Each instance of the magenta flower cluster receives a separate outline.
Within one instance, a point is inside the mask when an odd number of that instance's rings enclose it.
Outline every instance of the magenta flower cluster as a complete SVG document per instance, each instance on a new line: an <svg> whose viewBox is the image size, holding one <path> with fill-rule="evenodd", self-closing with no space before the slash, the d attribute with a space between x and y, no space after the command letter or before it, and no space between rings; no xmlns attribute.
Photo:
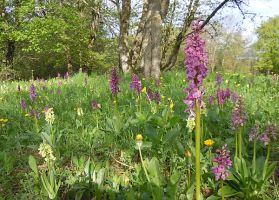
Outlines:
<svg viewBox="0 0 279 200"><path fill-rule="evenodd" d="M214 98L215 97L211 96L209 98L209 105L212 105L210 106L214 105Z"/></svg>
<svg viewBox="0 0 279 200"><path fill-rule="evenodd" d="M141 82L139 78L136 74L133 74L132 78L132 82L130 84L130 89L135 91L137 94L137 95L141 95L140 94L142 90L142 86Z"/></svg>
<svg viewBox="0 0 279 200"><path fill-rule="evenodd" d="M249 141L251 142L259 139L260 126L259 123L257 123L253 126L255 127L252 127L249 133Z"/></svg>
<svg viewBox="0 0 279 200"><path fill-rule="evenodd" d="M232 102L235 103L236 103L238 99L238 95L237 94L232 92L229 88L223 89L221 89L221 84L223 83L223 79L221 75L219 73L216 77L216 84L217 88L216 93L217 102L219 106L223 106L227 101L231 99ZM215 96L210 96L209 99L209 105L214 105Z"/></svg>
<svg viewBox="0 0 279 200"><path fill-rule="evenodd" d="M203 92L201 87L204 79L207 76L208 72L207 63L208 65L208 57L205 46L205 41L202 39L201 34L202 31L199 29L200 25L199 20L195 20L192 24L192 28L194 32L187 37L185 51L186 61L185 61L187 77L189 81L189 86L184 91L187 95L187 97L184 101L185 104L187 104L190 110L193 110L195 104L195 100L199 100L201 104L201 106L203 106L202 97Z"/></svg>
<svg viewBox="0 0 279 200"><path fill-rule="evenodd" d="M160 87L161 83L161 82L160 78L156 80L156 86L159 87Z"/></svg>
<svg viewBox="0 0 279 200"><path fill-rule="evenodd" d="M227 144L225 144L221 149L217 149L216 151L217 155L213 160L216 164L217 165L213 167L212 170L215 176L215 179L216 181L221 180L226 180L226 179L229 175L229 169L231 165L232 167L232 162L230 158L230 152L228 149Z"/></svg>
<svg viewBox="0 0 279 200"><path fill-rule="evenodd" d="M33 101L37 98L37 94L35 85L33 84L31 84L29 94L30 100Z"/></svg>
<svg viewBox="0 0 279 200"><path fill-rule="evenodd" d="M25 110L27 106L26 103L26 102L23 98L20 102L20 106L22 110Z"/></svg>
<svg viewBox="0 0 279 200"><path fill-rule="evenodd" d="M116 95L120 92L119 85L119 79L117 71L118 70L114 67L112 70L111 75L110 84L110 88L113 96L118 96Z"/></svg>
<svg viewBox="0 0 279 200"><path fill-rule="evenodd" d="M149 101L153 101L158 104L161 102L161 96L159 92L155 92L153 91L149 88L147 88L147 98Z"/></svg>
<svg viewBox="0 0 279 200"><path fill-rule="evenodd" d="M218 102L219 105L223 105L226 101L230 99L231 95L231 91L228 87L226 90L218 89L217 91L217 95L216 93Z"/></svg>
<svg viewBox="0 0 279 200"><path fill-rule="evenodd" d="M233 93L231 96L231 99L233 103L236 103L237 102L239 97L237 93Z"/></svg>
<svg viewBox="0 0 279 200"><path fill-rule="evenodd" d="M277 129L275 125L271 123L269 123L266 128L264 132L260 135L259 140L263 142L265 146L269 145L272 140L275 141L277 138Z"/></svg>
<svg viewBox="0 0 279 200"><path fill-rule="evenodd" d="M29 112L30 117L33 117L37 119L40 119L40 112L33 109L32 108Z"/></svg>
<svg viewBox="0 0 279 200"><path fill-rule="evenodd" d="M222 77L219 73L216 77L216 83L217 87L220 87L223 81Z"/></svg>
<svg viewBox="0 0 279 200"><path fill-rule="evenodd" d="M91 108L94 110L96 110L100 108L100 104L98 104L96 100L93 100L91 103Z"/></svg>
<svg viewBox="0 0 279 200"><path fill-rule="evenodd" d="M232 113L231 122L231 127L234 129L236 129L240 127L243 127L247 120L247 116L245 107L243 98L239 97L234 109L233 109Z"/></svg>

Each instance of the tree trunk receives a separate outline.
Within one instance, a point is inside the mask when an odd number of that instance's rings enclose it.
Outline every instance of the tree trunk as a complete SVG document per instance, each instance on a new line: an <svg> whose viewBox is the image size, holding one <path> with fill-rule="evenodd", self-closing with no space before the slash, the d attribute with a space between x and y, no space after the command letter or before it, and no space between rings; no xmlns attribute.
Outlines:
<svg viewBox="0 0 279 200"><path fill-rule="evenodd" d="M127 73L129 70L128 60L129 56L128 39L129 23L131 8L131 0L122 0L122 9L120 13L120 28L119 47L119 56L120 66L124 73Z"/></svg>
<svg viewBox="0 0 279 200"><path fill-rule="evenodd" d="M146 48L147 45L144 46L144 41L146 30L147 22L150 18L151 13L149 9L149 4L148 0L144 0L142 15L140 20L135 38L131 49L129 53L129 58L128 60L129 68L136 70L136 65L140 56L141 51ZM142 60L144 60L143 58Z"/></svg>
<svg viewBox="0 0 279 200"><path fill-rule="evenodd" d="M161 57L160 50L161 44L160 46L161 38L161 26L162 22L161 13L160 15L161 9L160 0L152 0L151 9L153 13L151 20L151 43L152 49L151 53L152 59L151 73L151 77L157 79L155 80L159 79L160 75L160 67Z"/></svg>
<svg viewBox="0 0 279 200"><path fill-rule="evenodd" d="M7 67L11 67L13 66L13 62L15 50L15 41L9 40L7 41L7 45L6 60L6 65Z"/></svg>
<svg viewBox="0 0 279 200"><path fill-rule="evenodd" d="M179 52L181 44L183 41L185 37L186 33L190 26L192 21L193 21L195 13L196 13L199 4L199 0L192 0L189 5L188 8L188 14L184 21L183 27L177 36L173 47L172 48L171 52L167 59L165 63L162 67L163 70L168 70L172 68L175 64L177 59L177 56Z"/></svg>
<svg viewBox="0 0 279 200"><path fill-rule="evenodd" d="M95 5L97 6L93 9L92 7L91 14L91 22L90 37L89 48L92 48L96 39L97 34L100 22L100 7L99 5Z"/></svg>
<svg viewBox="0 0 279 200"><path fill-rule="evenodd" d="M176 39L175 44L173 47L169 57L168 58L166 64L163 66L162 67L163 70L168 70L172 68L175 65L177 58L178 53L182 42L186 36L186 33L192 22L195 14L199 5L199 0L191 0L189 5L188 8L188 14L184 21L184 24L182 29L178 35ZM224 5L230 1L231 0L223 0L211 13L206 19L203 23L200 28L202 29L215 15ZM242 2L234 1L237 5L239 8L239 4Z"/></svg>
<svg viewBox="0 0 279 200"><path fill-rule="evenodd" d="M161 52L161 33L162 17L166 16L168 10L169 0L149 0L148 3L148 7L149 11L146 16L150 16L147 20L145 27L144 38L144 44L146 43L147 45L145 49L143 54L144 58L144 72L146 79L154 78L159 80L160 74Z"/></svg>
<svg viewBox="0 0 279 200"><path fill-rule="evenodd" d="M164 33L162 33L162 41L161 46L162 44L161 61L161 66L165 64L166 63L162 63L165 61L166 54L168 50L170 45L171 45L170 37L174 28L173 26L173 22L175 14L176 8L177 0L174 0L172 7L172 10L168 11L170 12L170 20L168 24L166 24L166 27Z"/></svg>
<svg viewBox="0 0 279 200"><path fill-rule="evenodd" d="M147 80L149 79L151 75L152 63L152 46L150 41L151 39L151 24L152 26L151 19L152 21L151 17L149 17L146 22L145 25L144 34L144 38L142 43L143 51L143 59L144 75ZM152 15L152 11L149 7L149 15Z"/></svg>

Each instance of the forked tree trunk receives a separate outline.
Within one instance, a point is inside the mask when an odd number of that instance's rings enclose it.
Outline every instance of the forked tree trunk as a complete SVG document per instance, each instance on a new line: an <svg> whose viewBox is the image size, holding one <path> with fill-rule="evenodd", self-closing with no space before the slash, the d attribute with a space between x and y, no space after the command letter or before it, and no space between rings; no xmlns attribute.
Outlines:
<svg viewBox="0 0 279 200"><path fill-rule="evenodd" d="M119 60L120 68L124 71L122 72L126 73L130 70L129 67L128 62L129 56L128 37L129 27L129 23L131 8L131 0L122 0L122 8L120 14L120 28L119 47Z"/></svg>
<svg viewBox="0 0 279 200"><path fill-rule="evenodd" d="M151 44L152 48L151 52L152 60L151 73L150 75L152 78L159 79L160 75L160 69L161 55L160 50L161 44L160 46L161 38L161 27L162 21L160 11L161 13L161 5L160 0L152 0L152 7L151 9L153 13L151 20Z"/></svg>
<svg viewBox="0 0 279 200"><path fill-rule="evenodd" d="M128 65L129 63L129 68L136 70L136 66L141 54L142 50L146 48L147 45L145 44L144 46L144 41L146 30L145 30L147 23L146 25L147 22L150 18L151 13L149 9L149 0L144 0L142 13L141 17L136 34L131 48L129 54ZM144 65L144 60L142 57L141 61L142 59L140 66L143 67Z"/></svg>
<svg viewBox="0 0 279 200"><path fill-rule="evenodd" d="M161 44L160 46L161 38L161 33L162 17L164 17L167 13L169 2L169 0L149 0L148 3L148 7L149 11L147 15L148 16L150 16L147 20L145 27L144 42L142 43L147 44L145 48L143 49L144 63L144 73L146 78L148 79L152 78L159 79L160 74L161 52Z"/></svg>
<svg viewBox="0 0 279 200"><path fill-rule="evenodd" d="M162 66L162 70L168 70L172 68L175 64L177 60L177 58L180 48L181 44L183 41L185 37L186 33L190 26L199 5L199 0L191 0L188 6L188 14L185 19L181 30L177 36L174 44L169 55L164 63L166 63Z"/></svg>
<svg viewBox="0 0 279 200"><path fill-rule="evenodd" d="M152 52L151 35L151 31L152 21L151 23L152 17L152 11L149 7L149 13L150 17L147 20L145 25L144 34L144 38L142 43L143 53L143 59L144 75L146 79L149 79L151 75L152 63Z"/></svg>

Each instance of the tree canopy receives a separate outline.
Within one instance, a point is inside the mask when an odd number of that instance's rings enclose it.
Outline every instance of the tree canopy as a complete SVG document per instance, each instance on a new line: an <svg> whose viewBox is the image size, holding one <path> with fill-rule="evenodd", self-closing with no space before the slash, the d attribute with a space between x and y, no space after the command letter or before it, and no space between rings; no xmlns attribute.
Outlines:
<svg viewBox="0 0 279 200"><path fill-rule="evenodd" d="M279 73L279 16L272 18L267 21L260 26L257 30L258 38L258 40L256 44L256 47L258 51L258 61L257 66L260 70L265 71L271 71L275 73Z"/></svg>

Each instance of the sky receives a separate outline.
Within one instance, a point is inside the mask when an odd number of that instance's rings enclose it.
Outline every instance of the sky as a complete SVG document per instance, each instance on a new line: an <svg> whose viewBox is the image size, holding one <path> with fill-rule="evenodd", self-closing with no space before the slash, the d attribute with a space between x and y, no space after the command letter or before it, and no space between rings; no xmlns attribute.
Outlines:
<svg viewBox="0 0 279 200"><path fill-rule="evenodd" d="M251 42L255 41L257 37L255 33L256 28L260 26L262 22L263 22L269 19L270 17L279 16L279 0L249 0L249 5L242 8L249 13L254 13L256 14L252 22L251 17L254 15L247 15L249 16L245 19L244 20L241 14L238 10L233 11L238 13L235 14L236 18L236 21L240 20L242 23L243 33L244 37L252 41L249 42Z"/></svg>

